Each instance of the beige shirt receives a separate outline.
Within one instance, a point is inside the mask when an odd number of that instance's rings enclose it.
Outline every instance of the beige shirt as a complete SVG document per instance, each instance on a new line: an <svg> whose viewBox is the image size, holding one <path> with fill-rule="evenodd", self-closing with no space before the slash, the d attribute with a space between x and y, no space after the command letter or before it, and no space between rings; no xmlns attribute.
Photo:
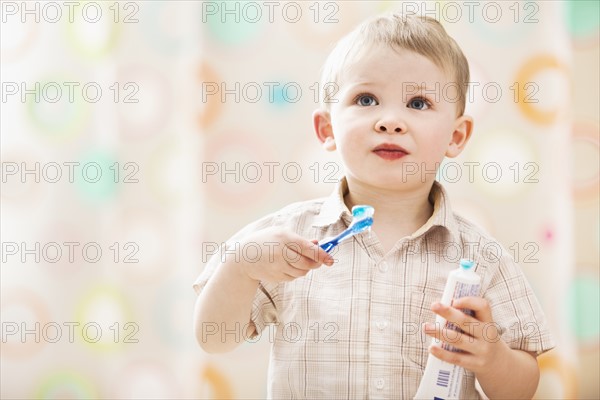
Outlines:
<svg viewBox="0 0 600 400"><path fill-rule="evenodd" d="M430 338L423 334L421 327L424 322L434 322L435 316L429 306L441 298L449 272L457 268L460 258L468 258L476 263L475 272L481 276L481 294L491 304L494 321L500 329L502 339L512 348L541 353L555 347L542 310L527 281L509 253L496 241L483 231L452 212L447 194L439 183L435 182L430 195L435 210L427 223L411 236L402 238L389 253L385 254L375 235L364 232L341 243L332 253L337 262L331 267L321 267L296 280L277 284L262 283L257 291L249 318L255 324L258 335L268 334L266 324L275 324L268 379L268 396L274 399L298 398L325 399L392 398L412 399L418 387L427 361ZM306 238L320 240L338 234L348 226L352 217L342 198L348 190L346 180L342 179L333 193L326 198L292 204L249 225L229 240L226 247L243 255L253 253L239 248L239 240L251 232L273 226L287 227ZM221 262L223 254L214 255L193 285L198 293ZM474 374L466 370L460 398L481 398L475 387ZM490 340L498 340L493 329L489 329Z"/></svg>

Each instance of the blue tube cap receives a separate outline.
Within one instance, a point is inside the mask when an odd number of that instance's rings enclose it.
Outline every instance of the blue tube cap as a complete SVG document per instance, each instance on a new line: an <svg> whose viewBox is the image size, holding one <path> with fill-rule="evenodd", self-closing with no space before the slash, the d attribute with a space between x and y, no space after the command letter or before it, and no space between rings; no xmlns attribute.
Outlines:
<svg viewBox="0 0 600 400"><path fill-rule="evenodd" d="M468 270L472 268L475 264L474 262L468 259L461 259L460 261L460 265L462 269Z"/></svg>

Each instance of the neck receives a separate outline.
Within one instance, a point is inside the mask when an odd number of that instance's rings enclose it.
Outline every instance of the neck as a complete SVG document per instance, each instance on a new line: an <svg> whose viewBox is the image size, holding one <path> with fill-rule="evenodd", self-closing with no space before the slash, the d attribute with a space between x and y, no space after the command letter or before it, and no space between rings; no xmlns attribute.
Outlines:
<svg viewBox="0 0 600 400"><path fill-rule="evenodd" d="M433 205L429 203L429 195L433 182L429 185L421 185L417 188L401 190L380 188L353 181L349 179L348 183L349 191L343 199L350 210L354 205L363 204L373 206L375 210L373 229L376 233L387 233L402 237L413 233L426 223L433 213Z"/></svg>

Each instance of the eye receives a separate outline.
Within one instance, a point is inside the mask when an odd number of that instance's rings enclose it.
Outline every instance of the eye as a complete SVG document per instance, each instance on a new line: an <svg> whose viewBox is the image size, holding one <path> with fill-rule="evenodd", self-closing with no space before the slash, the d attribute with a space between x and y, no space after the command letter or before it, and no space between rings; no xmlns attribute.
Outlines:
<svg viewBox="0 0 600 400"><path fill-rule="evenodd" d="M417 97L412 99L411 99L407 105L407 107L416 109L421 110L427 109L431 106L430 102L426 99L421 97Z"/></svg>
<svg viewBox="0 0 600 400"><path fill-rule="evenodd" d="M371 106L378 105L378 103L374 96L367 94L361 94L356 97L354 102L358 105L361 106L367 106L365 107Z"/></svg>

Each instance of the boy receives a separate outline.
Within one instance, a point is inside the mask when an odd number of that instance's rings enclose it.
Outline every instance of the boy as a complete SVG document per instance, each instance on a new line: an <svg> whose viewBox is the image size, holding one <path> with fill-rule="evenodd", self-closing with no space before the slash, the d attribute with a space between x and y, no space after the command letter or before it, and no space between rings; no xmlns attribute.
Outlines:
<svg viewBox="0 0 600 400"><path fill-rule="evenodd" d="M369 20L339 42L325 64L322 83L335 82L336 93L313 114L315 132L326 150L340 152L346 175L328 198L293 204L242 229L209 263L194 285L199 294L195 311L195 332L201 346L208 352L225 352L238 345L233 334L221 335L223 331L243 330L244 337L258 336L269 322L278 325L270 359L268 396L272 398L413 398L422 376L429 353L466 369L460 398L481 398L475 387L475 378L489 398L531 398L537 387L539 372L535 356L554 347L543 313L526 280L506 251L494 252L501 245L477 228L452 213L446 192L435 179L435 171L444 157L460 155L471 135L473 120L464 114L465 94L469 79L468 64L458 45L433 18L392 15ZM449 272L458 266L458 258L469 258L477 264L476 271L482 278L481 297L462 298L449 307L438 304ZM376 210L371 235L363 234L341 243L332 257L319 248L316 242L345 230L352 218L349 210L356 204L369 204ZM455 336L432 324L437 313L462 328L465 333ZM425 334L451 344L463 352L450 352L428 344ZM456 87L456 96L439 96L439 87ZM257 249L251 257L240 256L240 249ZM458 309L473 309L473 318ZM449 255L458 249L459 257Z"/></svg>

